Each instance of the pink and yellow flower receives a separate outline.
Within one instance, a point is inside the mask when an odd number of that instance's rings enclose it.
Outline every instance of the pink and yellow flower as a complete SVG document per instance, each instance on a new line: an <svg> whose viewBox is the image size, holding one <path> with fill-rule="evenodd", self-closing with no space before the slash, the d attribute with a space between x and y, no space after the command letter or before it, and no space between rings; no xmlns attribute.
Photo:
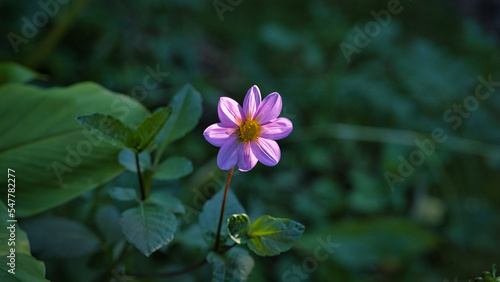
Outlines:
<svg viewBox="0 0 500 282"><path fill-rule="evenodd" d="M289 135L293 128L291 121L283 117L279 117L282 107L282 103L281 96L275 92L270 94L262 100L259 88L255 85L250 88L245 97L242 108L234 99L226 97L221 97L218 106L218 113L220 122L209 126L204 132L204 136L208 142L215 146L220 147L217 159L217 164L221 170L229 170L237 164L240 171L248 171L252 169L258 161L268 166L274 166L279 162L281 155L280 148L275 140L283 139Z"/></svg>

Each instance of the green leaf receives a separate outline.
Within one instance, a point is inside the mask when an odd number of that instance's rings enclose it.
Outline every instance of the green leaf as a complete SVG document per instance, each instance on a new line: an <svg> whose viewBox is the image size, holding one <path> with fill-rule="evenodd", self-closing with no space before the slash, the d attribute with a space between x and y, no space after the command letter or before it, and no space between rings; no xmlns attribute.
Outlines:
<svg viewBox="0 0 500 282"><path fill-rule="evenodd" d="M6 257L8 254L0 256L0 281L7 282L43 281L50 281L45 279L45 267L43 262L37 260L30 255L24 254L20 254L16 255L15 274L9 273L10 268L8 264L10 259Z"/></svg>
<svg viewBox="0 0 500 282"><path fill-rule="evenodd" d="M190 224L186 229L182 230L180 234L176 238L176 243L178 243L182 246L188 248L192 250L196 250L202 252L209 249L209 247L206 242L201 235L201 230L199 224L195 223L196 224Z"/></svg>
<svg viewBox="0 0 500 282"><path fill-rule="evenodd" d="M0 231L0 242L2 242L0 245L0 254L7 254L9 251L11 246L8 245L10 232L7 228L12 224L6 221L12 219L8 217L9 214L7 208L1 200L0 203L0 212L2 213L0 217L3 223L1 226L2 228ZM27 235L19 226L16 222L15 227L16 225L16 253L22 253L26 254L31 255L30 247Z"/></svg>
<svg viewBox="0 0 500 282"><path fill-rule="evenodd" d="M169 180L176 179L180 178L189 174L193 171L193 167L191 161L186 158L182 157L171 157L160 163L154 173L153 178L161 180Z"/></svg>
<svg viewBox="0 0 500 282"><path fill-rule="evenodd" d="M290 249L301 236L304 230L304 226L297 222L288 219L276 218L267 215L259 218L252 224L248 236L250 239L248 242L248 248L258 255L263 256L274 256Z"/></svg>
<svg viewBox="0 0 500 282"><path fill-rule="evenodd" d="M220 255L216 253L212 252L210 252L207 256L207 261L211 266L213 270L212 278L211 281L214 282L218 282L225 281L226 271L225 263L224 258Z"/></svg>
<svg viewBox="0 0 500 282"><path fill-rule="evenodd" d="M37 260L33 257L31 255L29 242L26 233L16 224L15 232L16 236L15 242L15 246L9 246L10 230L6 228L9 227L11 223L6 221L10 219L8 216L8 212L7 208L1 200L0 203L0 222L1 220L0 229L0 281L4 281L8 282L13 281L19 282L30 281L49 281L45 279L45 267L43 262ZM15 275L8 272L11 268L8 264L11 260L6 256L11 256L10 248L15 248Z"/></svg>
<svg viewBox="0 0 500 282"><path fill-rule="evenodd" d="M246 250L240 248L234 247L224 254L222 255L212 252L208 253L207 259L208 263L212 266L213 269L212 282L242 282L247 280L254 266L254 261L253 259Z"/></svg>
<svg viewBox="0 0 500 282"><path fill-rule="evenodd" d="M182 204L181 200L173 196L169 193L165 191L154 191L149 195L148 200L153 203L164 209L166 212L179 213L185 213L186 211L183 205Z"/></svg>
<svg viewBox="0 0 500 282"><path fill-rule="evenodd" d="M135 157L135 152L129 149L124 149L119 153L118 158L118 162L124 167L128 170L136 173L137 169ZM139 154L139 163L141 171L148 170L152 169L151 168L151 160L149 152L145 151L140 153Z"/></svg>
<svg viewBox="0 0 500 282"><path fill-rule="evenodd" d="M114 199L121 201L130 201L138 199L136 190L133 188L117 187L113 187L108 192L110 196Z"/></svg>
<svg viewBox="0 0 500 282"><path fill-rule="evenodd" d="M121 226L127 240L128 241L136 246L144 255L148 256L161 247L171 242L177 227L177 222L174 215L157 206L141 204L140 206L126 210L122 214L120 221Z"/></svg>
<svg viewBox="0 0 500 282"><path fill-rule="evenodd" d="M197 124L202 112L201 97L198 91L194 89L191 85L187 84L173 97L171 103L168 105L172 107L172 114L166 125L157 137L158 143L163 146L182 137L194 128Z"/></svg>
<svg viewBox="0 0 500 282"><path fill-rule="evenodd" d="M170 117L172 113L171 107L166 107L168 108L163 108L150 116L146 118L136 131L134 135L135 148L140 152L148 149L154 142L156 137L165 126Z"/></svg>
<svg viewBox="0 0 500 282"><path fill-rule="evenodd" d="M28 82L37 78L42 78L43 76L38 73L19 64L12 62L2 62L0 65L0 85L12 82L23 83Z"/></svg>
<svg viewBox="0 0 500 282"><path fill-rule="evenodd" d="M97 113L92 114L80 116L76 118L79 123L84 127L90 131L90 133L114 146L121 148L130 148L134 147L134 136L132 130L129 128L119 120L109 115L105 115Z"/></svg>
<svg viewBox="0 0 500 282"><path fill-rule="evenodd" d="M304 226L297 222L288 219L276 218L269 216L262 216L250 225L250 220L246 214L234 214L228 221L227 228L231 237L236 243L241 244L247 243L250 250L261 256L274 256L290 249L300 237L304 230Z"/></svg>
<svg viewBox="0 0 500 282"><path fill-rule="evenodd" d="M124 169L117 161L118 149L95 137L75 121L75 117L92 112L114 115L128 125L137 126L147 115L147 110L141 105L126 96L113 93L93 83L83 83L64 88L51 88L43 89L28 85L8 84L0 87L0 149L0 171L7 171L7 167L15 170L16 186L23 189L16 189L16 217L24 217L32 215L62 204L78 196L107 182L122 173ZM7 187L7 178L0 178L0 186ZM7 193L0 193L0 198L5 201Z"/></svg>
<svg viewBox="0 0 500 282"><path fill-rule="evenodd" d="M218 193L214 195L211 199L206 202L199 216L199 223L202 230L202 234L204 238L209 245L213 245L215 242L221 209L224 191L222 188ZM244 208L241 205L232 191L228 190L226 201L226 205L223 217L223 224L227 222L228 219L234 214L240 214L245 212ZM226 246L232 244L232 240L230 240L227 228L223 225L221 228L220 241L221 246L225 245Z"/></svg>
<svg viewBox="0 0 500 282"><path fill-rule="evenodd" d="M23 227L26 231L30 240L33 252L39 253L42 257L49 258L74 258L95 253L100 250L100 245L98 237L93 234L89 229L80 223L65 218L55 217L43 218L23 222Z"/></svg>
<svg viewBox="0 0 500 282"><path fill-rule="evenodd" d="M227 228L230 236L236 243L241 244L246 243L249 238L248 236L250 233L250 220L246 214L235 214L228 219Z"/></svg>

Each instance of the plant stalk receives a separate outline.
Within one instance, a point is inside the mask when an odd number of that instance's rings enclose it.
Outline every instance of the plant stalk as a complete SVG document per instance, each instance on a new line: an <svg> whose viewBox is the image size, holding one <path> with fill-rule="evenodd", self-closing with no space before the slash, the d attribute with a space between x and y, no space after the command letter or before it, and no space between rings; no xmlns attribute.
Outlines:
<svg viewBox="0 0 500 282"><path fill-rule="evenodd" d="M146 195L144 185L142 178L141 169L140 171L139 157L137 152L135 152L135 156L136 166L138 178L141 195L141 202L144 202L146 198Z"/></svg>
<svg viewBox="0 0 500 282"><path fill-rule="evenodd" d="M223 199L220 216L219 219L218 229L216 237L216 241L214 247L214 252L217 252L219 247L220 240L220 236L223 218L224 216L225 207L226 203L226 199L229 186L234 169L234 167L230 169L226 183L225 188Z"/></svg>

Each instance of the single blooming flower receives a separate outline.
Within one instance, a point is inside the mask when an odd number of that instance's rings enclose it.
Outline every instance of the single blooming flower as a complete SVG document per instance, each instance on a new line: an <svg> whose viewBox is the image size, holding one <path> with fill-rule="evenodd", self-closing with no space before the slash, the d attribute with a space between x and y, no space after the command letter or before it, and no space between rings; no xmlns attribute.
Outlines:
<svg viewBox="0 0 500 282"><path fill-rule="evenodd" d="M276 141L286 137L291 133L293 127L291 121L286 118L278 117L282 108L282 103L281 96L275 92L270 94L262 100L259 88L255 85L250 88L245 97L242 108L237 102L230 98L226 97L221 97L218 105L218 112L220 123L213 124L204 131L204 135L207 141L213 145L221 148L218 153L217 162L220 169L225 170L229 170L237 164L240 171L248 171L252 169L258 161L268 166L274 166L279 162L281 154L280 149Z"/></svg>

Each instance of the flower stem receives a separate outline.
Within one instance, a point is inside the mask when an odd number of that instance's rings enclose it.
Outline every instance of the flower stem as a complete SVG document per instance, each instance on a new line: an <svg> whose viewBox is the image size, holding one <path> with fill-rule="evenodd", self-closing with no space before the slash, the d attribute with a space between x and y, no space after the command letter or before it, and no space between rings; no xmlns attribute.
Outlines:
<svg viewBox="0 0 500 282"><path fill-rule="evenodd" d="M216 237L216 241L214 247L214 252L217 252L219 247L220 240L220 236L222 224L224 213L226 201L227 194L229 186L234 169L234 167L230 169L226 183L225 188L223 199L220 216L219 219L218 229Z"/></svg>
<svg viewBox="0 0 500 282"><path fill-rule="evenodd" d="M135 156L136 166L138 178L141 195L141 202L144 202L146 198L145 190L142 178L139 161L139 157L137 152L135 152Z"/></svg>

